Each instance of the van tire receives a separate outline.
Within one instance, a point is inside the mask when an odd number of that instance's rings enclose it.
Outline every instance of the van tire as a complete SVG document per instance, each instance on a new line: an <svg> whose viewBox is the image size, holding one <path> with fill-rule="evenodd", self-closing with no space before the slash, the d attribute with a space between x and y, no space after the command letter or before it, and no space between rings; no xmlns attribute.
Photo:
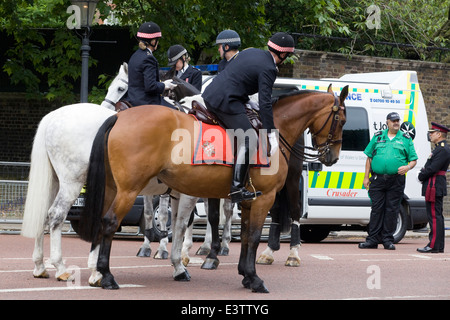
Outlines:
<svg viewBox="0 0 450 320"><path fill-rule="evenodd" d="M400 206L400 210L398 214L397 222L397 226L393 236L394 236L394 242L395 244L401 241L405 235L407 230L407 223L408 219L407 210L406 206L402 203Z"/></svg>
<svg viewBox="0 0 450 320"><path fill-rule="evenodd" d="M323 240L328 237L330 230L329 226L313 225L300 225L300 237L303 242L310 243L317 243Z"/></svg>
<svg viewBox="0 0 450 320"><path fill-rule="evenodd" d="M153 228L155 233L159 240L163 238L163 234L161 232L160 222L158 219L159 202L160 198L159 196L154 196L152 201L153 205ZM172 239L172 229L171 224L172 212L170 203L169 201L168 213L169 217L166 226L167 228L169 241L173 240Z"/></svg>

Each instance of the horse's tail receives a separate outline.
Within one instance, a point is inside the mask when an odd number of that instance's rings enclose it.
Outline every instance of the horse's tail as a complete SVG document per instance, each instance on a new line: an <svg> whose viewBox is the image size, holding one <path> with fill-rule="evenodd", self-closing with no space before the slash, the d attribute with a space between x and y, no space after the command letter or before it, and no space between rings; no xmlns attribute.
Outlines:
<svg viewBox="0 0 450 320"><path fill-rule="evenodd" d="M280 227L280 229L281 233L285 233L289 231L291 223L290 214L290 206L289 197L287 189L287 185L285 184L282 189L279 193L278 198L279 196L278 203L279 207L278 210L278 216Z"/></svg>
<svg viewBox="0 0 450 320"><path fill-rule="evenodd" d="M41 121L36 132L32 148L28 187L23 218L21 234L26 237L32 238L36 238L42 234L44 230L45 221L50 207L56 196L57 180L51 163L47 153L45 139L46 129L51 118L48 114Z"/></svg>
<svg viewBox="0 0 450 320"><path fill-rule="evenodd" d="M85 206L80 215L79 228L78 234L83 240L91 242L95 241L101 229L101 223L104 201L106 172L105 153L107 156L107 147L109 132L113 127L117 120L117 116L113 115L107 119L99 129L93 142L89 163L86 186L85 201Z"/></svg>

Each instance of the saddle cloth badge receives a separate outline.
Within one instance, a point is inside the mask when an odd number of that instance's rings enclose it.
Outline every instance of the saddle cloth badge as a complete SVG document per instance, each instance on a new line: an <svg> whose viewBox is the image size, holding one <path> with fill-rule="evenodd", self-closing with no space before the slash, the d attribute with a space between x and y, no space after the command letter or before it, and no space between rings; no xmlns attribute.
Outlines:
<svg viewBox="0 0 450 320"><path fill-rule="evenodd" d="M196 165L215 164L219 165L232 166L234 163L234 155L232 145L229 137L225 129L217 125L207 124L197 120L199 126L199 130L197 130L194 142L194 151L191 164ZM261 147L263 146L260 140L258 150L254 160L250 162L252 167L270 167L270 161L265 148Z"/></svg>

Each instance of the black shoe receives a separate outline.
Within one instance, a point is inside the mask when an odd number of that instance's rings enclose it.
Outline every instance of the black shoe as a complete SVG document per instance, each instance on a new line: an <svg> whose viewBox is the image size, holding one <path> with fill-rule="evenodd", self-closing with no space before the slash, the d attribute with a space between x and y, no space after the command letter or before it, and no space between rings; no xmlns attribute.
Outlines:
<svg viewBox="0 0 450 320"><path fill-rule="evenodd" d="M425 248L417 248L417 251L421 253L436 253L443 252L443 250L441 251L437 249L432 248L428 246L423 247Z"/></svg>
<svg viewBox="0 0 450 320"><path fill-rule="evenodd" d="M394 245L395 244L390 243L388 244L383 244L384 248L384 249L389 250L394 250L396 249Z"/></svg>
<svg viewBox="0 0 450 320"><path fill-rule="evenodd" d="M233 191L229 193L232 203L237 203L243 201L253 200L255 199L263 193L259 191L256 192L256 193L248 191L248 190L243 187L241 188Z"/></svg>
<svg viewBox="0 0 450 320"><path fill-rule="evenodd" d="M374 244L366 242L362 242L364 243L359 243L358 248L363 249L377 249L378 245L379 244Z"/></svg>

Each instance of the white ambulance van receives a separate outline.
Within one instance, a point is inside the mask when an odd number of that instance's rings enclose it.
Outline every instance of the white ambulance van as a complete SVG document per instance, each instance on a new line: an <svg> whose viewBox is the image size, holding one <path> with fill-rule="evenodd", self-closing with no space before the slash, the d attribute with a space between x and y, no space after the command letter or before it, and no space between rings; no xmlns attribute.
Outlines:
<svg viewBox="0 0 450 320"><path fill-rule="evenodd" d="M330 231L351 230L365 230L369 222L371 207L371 203L363 184L366 156L363 152L375 132L387 128L386 115L394 110L400 114L402 122L410 122L416 129L409 133L414 136L414 145L418 158L416 167L407 173L405 189L398 218L397 229L394 236L396 242L400 241L407 230L423 228L427 222L424 196L421 196L421 185L417 178L418 172L424 165L431 151L430 143L427 139L428 121L424 102L415 70L358 74L348 74L338 79L304 80L298 79L278 78L274 86L274 95L296 90L313 90L326 91L331 82L334 93L338 95L344 86L349 85L349 94L345 102L347 109L347 121L344 127L343 140L339 161L329 168L319 163L304 163L303 177L300 182L300 192L302 204L301 234L302 240L309 242L317 242L326 238ZM311 145L310 136L307 134L305 144ZM411 126L405 129L410 131Z"/></svg>

